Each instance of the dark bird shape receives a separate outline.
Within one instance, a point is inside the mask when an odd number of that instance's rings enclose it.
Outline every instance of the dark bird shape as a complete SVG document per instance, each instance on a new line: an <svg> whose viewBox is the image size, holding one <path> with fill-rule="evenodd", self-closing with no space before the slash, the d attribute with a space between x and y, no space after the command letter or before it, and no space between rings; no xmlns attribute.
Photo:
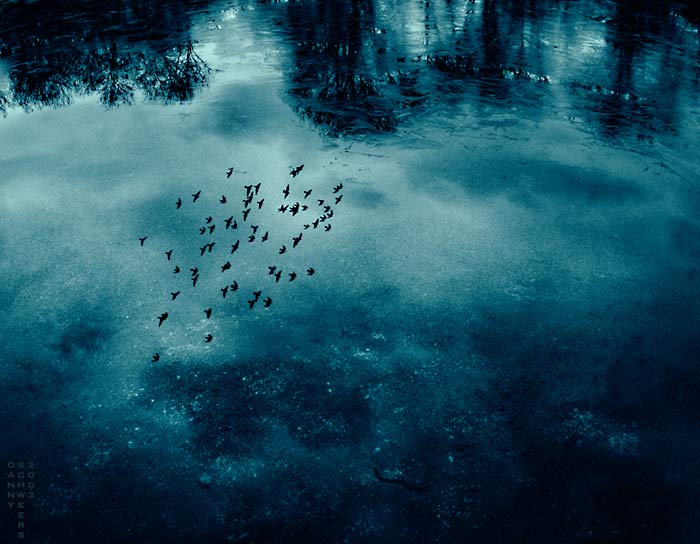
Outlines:
<svg viewBox="0 0 700 544"><path fill-rule="evenodd" d="M325 206L324 207L324 212L326 212L326 213L330 211L331 209L332 208L328 205L327 205Z"/></svg>
<svg viewBox="0 0 700 544"><path fill-rule="evenodd" d="M231 167L227 170L226 175L227 173L227 178L230 178L232 175L234 171L234 169L235 168Z"/></svg>
<svg viewBox="0 0 700 544"><path fill-rule="evenodd" d="M301 207L301 211L305 211L308 210L308 206L306 205L302 205Z"/></svg>
<svg viewBox="0 0 700 544"><path fill-rule="evenodd" d="M208 343L212 341L213 337L211 334L207 334L204 341Z"/></svg>
<svg viewBox="0 0 700 544"><path fill-rule="evenodd" d="M251 228L253 232L253 234L256 234L259 227L258 225L251 225Z"/></svg>
<svg viewBox="0 0 700 544"><path fill-rule="evenodd" d="M159 361L160 357L159 353L155 353L152 358L152 362L156 362Z"/></svg>
<svg viewBox="0 0 700 544"><path fill-rule="evenodd" d="M205 308L204 312L206 316L207 319L211 318L212 313L212 309L210 308L206 309Z"/></svg>
<svg viewBox="0 0 700 544"><path fill-rule="evenodd" d="M208 244L206 244L200 248L200 256L203 256L208 247Z"/></svg>
<svg viewBox="0 0 700 544"><path fill-rule="evenodd" d="M279 254L284 254L286 251L286 246L283 245L279 250Z"/></svg>
<svg viewBox="0 0 700 544"><path fill-rule="evenodd" d="M334 194L339 192L343 188L343 184L341 183L334 187L333 192Z"/></svg>
<svg viewBox="0 0 700 544"><path fill-rule="evenodd" d="M247 198L243 200L244 207L248 207L252 202L253 196L252 192Z"/></svg>
<svg viewBox="0 0 700 544"><path fill-rule="evenodd" d="M281 206L277 209L282 213L285 213L288 208L288 206L286 205L279 205Z"/></svg>
<svg viewBox="0 0 700 544"><path fill-rule="evenodd" d="M294 281L296 279L297 275L295 272L291 272L293 273L289 273L290 279L289 281Z"/></svg>
<svg viewBox="0 0 700 544"><path fill-rule="evenodd" d="M249 237L249 243L250 243L254 242L255 238L255 235L251 234Z"/></svg>
<svg viewBox="0 0 700 544"><path fill-rule="evenodd" d="M305 229L303 230L306 230L310 228L310 225L308 224L304 224L303 228Z"/></svg>
<svg viewBox="0 0 700 544"><path fill-rule="evenodd" d="M140 244L143 248L145 240L149 237L146 236L145 237L139 238Z"/></svg>
<svg viewBox="0 0 700 544"><path fill-rule="evenodd" d="M207 229L206 227L201 227L199 230L200 235L206 234L205 233Z"/></svg>
<svg viewBox="0 0 700 544"><path fill-rule="evenodd" d="M293 237L293 248L295 248L300 242L302 238L302 233L300 233L298 237Z"/></svg>
<svg viewBox="0 0 700 544"><path fill-rule="evenodd" d="M272 304L272 299L268 296L264 301L264 307L267 308Z"/></svg>
<svg viewBox="0 0 700 544"><path fill-rule="evenodd" d="M212 242L208 244L208 249L209 253L211 253L215 244L215 242Z"/></svg>
<svg viewBox="0 0 700 544"><path fill-rule="evenodd" d="M281 277L282 271L280 270L274 274L275 278L276 278L276 282L279 282Z"/></svg>
<svg viewBox="0 0 700 544"><path fill-rule="evenodd" d="M182 201L179 197L176 203L176 209L180 209L182 205Z"/></svg>
<svg viewBox="0 0 700 544"><path fill-rule="evenodd" d="M302 170L304 168L304 164L301 165L296 167L291 170L290 175L295 178Z"/></svg>
<svg viewBox="0 0 700 544"><path fill-rule="evenodd" d="M216 226L217 225L213 224L209 226L209 232L210 234L213 233L214 230Z"/></svg>
<svg viewBox="0 0 700 544"><path fill-rule="evenodd" d="M230 218L225 219L225 229L229 229L230 228L233 221L233 216L228 217Z"/></svg>
<svg viewBox="0 0 700 544"><path fill-rule="evenodd" d="M269 237L269 231L266 231L262 237L261 240L263 242L267 241Z"/></svg>
<svg viewBox="0 0 700 544"><path fill-rule="evenodd" d="M309 197L311 195L312 191L312 189L308 189L310 190L303 191L305 199Z"/></svg>
<svg viewBox="0 0 700 544"><path fill-rule="evenodd" d="M313 224L313 228L315 229L317 228L319 223L319 219L317 219L311 224Z"/></svg>
<svg viewBox="0 0 700 544"><path fill-rule="evenodd" d="M256 302L258 301L261 295L262 291L254 291L253 294Z"/></svg>
<svg viewBox="0 0 700 544"><path fill-rule="evenodd" d="M289 196L290 192L290 186L288 183L287 185L283 191L283 195L285 199Z"/></svg>
<svg viewBox="0 0 700 544"><path fill-rule="evenodd" d="M326 200L319 199L318 201L318 205L320 206L324 205L325 201Z"/></svg>
<svg viewBox="0 0 700 544"><path fill-rule="evenodd" d="M230 261L227 261L223 266L222 264L221 271L222 273L231 268L231 264Z"/></svg>
<svg viewBox="0 0 700 544"><path fill-rule="evenodd" d="M166 255L168 260L171 260L171 257L173 250L170 250L165 252Z"/></svg>
<svg viewBox="0 0 700 544"><path fill-rule="evenodd" d="M340 196L339 194L339 196L335 198L335 204L339 204L343 197L342 193Z"/></svg>
<svg viewBox="0 0 700 544"><path fill-rule="evenodd" d="M199 271L198 268L194 267L196 268L191 268L190 270L193 277L197 275Z"/></svg>
<svg viewBox="0 0 700 544"><path fill-rule="evenodd" d="M239 247L240 240L237 240L232 246L231 254L235 253Z"/></svg>
<svg viewBox="0 0 700 544"><path fill-rule="evenodd" d="M333 212L332 208L326 215L328 219L329 218L333 217L334 212Z"/></svg>
<svg viewBox="0 0 700 544"><path fill-rule="evenodd" d="M248 195L252 192L253 188L253 185L245 185L244 187L246 190L246 194Z"/></svg>
<svg viewBox="0 0 700 544"><path fill-rule="evenodd" d="M308 268L307 270L307 274L310 276L314 275L315 271L315 269L313 268Z"/></svg>
<svg viewBox="0 0 700 544"><path fill-rule="evenodd" d="M234 280L234 283L230 285L230 290L233 292L237 291L239 288L237 281Z"/></svg>
<svg viewBox="0 0 700 544"><path fill-rule="evenodd" d="M205 220L207 224L209 224L213 221L213 217L209 216Z"/></svg>
<svg viewBox="0 0 700 544"><path fill-rule="evenodd" d="M195 202L197 201L201 194L201 190L192 195L193 197L193 202Z"/></svg>
<svg viewBox="0 0 700 544"><path fill-rule="evenodd" d="M295 203L295 204L290 207L290 211L294 217L298 212L300 206L298 202Z"/></svg>
<svg viewBox="0 0 700 544"><path fill-rule="evenodd" d="M193 287L197 287L196 286L199 276L199 274L196 274L192 279L192 283Z"/></svg>
<svg viewBox="0 0 700 544"><path fill-rule="evenodd" d="M175 300L180 293L180 291L176 291L171 293L172 300Z"/></svg>
<svg viewBox="0 0 700 544"><path fill-rule="evenodd" d="M244 210L243 213L243 220L246 221L249 213L250 211L249 207L248 209Z"/></svg>
<svg viewBox="0 0 700 544"><path fill-rule="evenodd" d="M250 300L248 300L249 308L252 310L256 302L255 298Z"/></svg>
<svg viewBox="0 0 700 544"><path fill-rule="evenodd" d="M318 218L320 222L324 222L327 218L326 214L322 215L322 216Z"/></svg>
<svg viewBox="0 0 700 544"><path fill-rule="evenodd" d="M263 205L264 201L264 199L260 199L262 200L257 201L258 209L261 209Z"/></svg>
<svg viewBox="0 0 700 544"><path fill-rule="evenodd" d="M331 229L331 224L328 224L324 226L325 230L326 231L330 231Z"/></svg>
<svg viewBox="0 0 700 544"><path fill-rule="evenodd" d="M222 195L220 199L220 203L222 204L226 204L227 200L226 196L224 195Z"/></svg>
<svg viewBox="0 0 700 544"><path fill-rule="evenodd" d="M269 270L268 274L271 275L275 274L276 266L268 266L268 270Z"/></svg>
<svg viewBox="0 0 700 544"><path fill-rule="evenodd" d="M225 299L229 289L229 287L228 285L220 289L222 293L222 298L224 298Z"/></svg>
<svg viewBox="0 0 700 544"><path fill-rule="evenodd" d="M165 312L159 316L159 324L158 326L160 327L164 321L168 318L168 314L169 313Z"/></svg>
<svg viewBox="0 0 700 544"><path fill-rule="evenodd" d="M178 267L177 264L174 270L174 274L178 274L180 271L179 265Z"/></svg>
<svg viewBox="0 0 700 544"><path fill-rule="evenodd" d="M260 181L258 184L254 185L255 195L257 195L261 186L261 185Z"/></svg>

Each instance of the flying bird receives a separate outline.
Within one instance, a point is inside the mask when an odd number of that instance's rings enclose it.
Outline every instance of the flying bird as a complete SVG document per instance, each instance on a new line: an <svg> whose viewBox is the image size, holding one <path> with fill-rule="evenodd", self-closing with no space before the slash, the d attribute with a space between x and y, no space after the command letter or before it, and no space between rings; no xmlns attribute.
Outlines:
<svg viewBox="0 0 700 544"><path fill-rule="evenodd" d="M311 224L313 224L313 228L315 229L317 228L319 223L319 219L317 219Z"/></svg>
<svg viewBox="0 0 700 544"><path fill-rule="evenodd" d="M256 302L255 298L250 300L248 300L249 308L252 310Z"/></svg>
<svg viewBox="0 0 700 544"><path fill-rule="evenodd" d="M334 194L339 192L343 187L343 184L341 183L334 187L333 192Z"/></svg>
<svg viewBox="0 0 700 544"><path fill-rule="evenodd" d="M302 238L302 233L300 233L298 237L293 237L293 248L295 248L300 242Z"/></svg>
<svg viewBox="0 0 700 544"><path fill-rule="evenodd" d="M255 195L257 195L261 186L261 185L260 181L258 184L254 185Z"/></svg>
<svg viewBox="0 0 700 544"><path fill-rule="evenodd" d="M303 230L306 230L310 228L310 225L308 224L304 224L303 228L305 229Z"/></svg>
<svg viewBox="0 0 700 544"><path fill-rule="evenodd" d="M159 361L160 357L159 353L156 353L153 355L152 362L156 362Z"/></svg>
<svg viewBox="0 0 700 544"><path fill-rule="evenodd" d="M193 194L193 202L196 202L198 198L199 198L201 194L201 190L199 190L199 191Z"/></svg>
<svg viewBox="0 0 700 544"><path fill-rule="evenodd" d="M304 168L304 164L301 165L296 167L291 170L290 175L295 178L302 170Z"/></svg>
<svg viewBox="0 0 700 544"><path fill-rule="evenodd" d="M231 254L235 253L239 247L240 240L237 240L232 246Z"/></svg>
<svg viewBox="0 0 700 544"><path fill-rule="evenodd" d="M171 258L171 257L173 250L170 250L165 252L166 255L168 260L172 259Z"/></svg>
<svg viewBox="0 0 700 544"><path fill-rule="evenodd" d="M314 275L315 271L315 269L313 268L308 268L307 270L307 274L310 276Z"/></svg>
<svg viewBox="0 0 700 544"><path fill-rule="evenodd" d="M210 216L208 216L205 220L207 224L210 224L213 220L214 219Z"/></svg>
<svg viewBox="0 0 700 544"><path fill-rule="evenodd" d="M324 207L324 212L326 212L326 213L330 211L331 209L332 208L328 205L327 205L325 206Z"/></svg>
<svg viewBox="0 0 700 544"><path fill-rule="evenodd" d="M269 231L266 231L264 235L262 236L261 241L264 242L268 240L269 235Z"/></svg>
<svg viewBox="0 0 700 544"><path fill-rule="evenodd" d="M207 334L204 341L208 343L212 341L213 337L211 334Z"/></svg>
<svg viewBox="0 0 700 544"><path fill-rule="evenodd" d="M233 292L237 291L239 288L238 284L236 280L234 280L234 283L230 285L230 290Z"/></svg>
<svg viewBox="0 0 700 544"><path fill-rule="evenodd" d="M233 216L229 217L230 218L225 219L225 229L229 229L230 228L233 221ZM236 227L237 226L232 227L235 229Z"/></svg>
<svg viewBox="0 0 700 544"><path fill-rule="evenodd" d="M253 185L245 185L244 187L246 190L246 194L248 195L252 192L253 188Z"/></svg>
<svg viewBox="0 0 700 544"><path fill-rule="evenodd" d="M289 282L290 281L294 281L296 279L297 275L295 272L293 272L289 274L290 278Z"/></svg>
<svg viewBox="0 0 700 544"><path fill-rule="evenodd" d="M281 277L282 271L280 270L274 274L277 283L279 282Z"/></svg>
<svg viewBox="0 0 700 544"><path fill-rule="evenodd" d="M301 211L305 211L308 210L308 206L306 205L302 205L301 207Z"/></svg>
<svg viewBox="0 0 700 544"><path fill-rule="evenodd" d="M246 221L249 213L250 212L250 208L243 210L243 220Z"/></svg>
<svg viewBox="0 0 700 544"><path fill-rule="evenodd" d="M300 206L298 202L295 203L295 204L290 207L290 211L294 217L298 212Z"/></svg>
<svg viewBox="0 0 700 544"><path fill-rule="evenodd" d="M231 264L230 261L227 261L223 266L222 264L221 271L222 273L231 268Z"/></svg>
<svg viewBox="0 0 700 544"><path fill-rule="evenodd" d="M275 274L276 266L268 266L268 270L269 270L268 274L271 275Z"/></svg>
<svg viewBox="0 0 700 544"><path fill-rule="evenodd" d="M200 248L200 256L203 256L208 247L208 244L206 244Z"/></svg>
<svg viewBox="0 0 700 544"><path fill-rule="evenodd" d="M249 237L249 243L250 243L254 242L255 238L255 235L251 234Z"/></svg>
<svg viewBox="0 0 700 544"><path fill-rule="evenodd" d="M180 272L180 270L179 266L176 265L174 270L174 274L176 274Z"/></svg>
<svg viewBox="0 0 700 544"><path fill-rule="evenodd" d="M177 292L171 292L172 301L173 300L175 300L180 293L180 291L175 291Z"/></svg>
<svg viewBox="0 0 700 544"><path fill-rule="evenodd" d="M264 307L267 308L272 304L272 299L268 296L264 301Z"/></svg>
<svg viewBox="0 0 700 544"><path fill-rule="evenodd" d="M286 246L283 245L279 250L279 254L284 254L286 251Z"/></svg>
<svg viewBox="0 0 700 544"><path fill-rule="evenodd" d="M253 232L253 234L256 234L259 227L257 226L259 225L251 225L251 228Z"/></svg>
<svg viewBox="0 0 700 544"><path fill-rule="evenodd" d="M158 326L160 327L164 321L168 318L168 314L169 313L165 312L159 316L159 324Z"/></svg>
<svg viewBox="0 0 700 544"><path fill-rule="evenodd" d="M176 203L176 209L180 209L182 205L182 201L179 197Z"/></svg>
<svg viewBox="0 0 700 544"><path fill-rule="evenodd" d="M206 316L207 319L211 318L212 313L212 309L210 308L206 309L205 308L204 312Z"/></svg>
<svg viewBox="0 0 700 544"><path fill-rule="evenodd" d="M259 201L257 201L258 209L261 209L263 205L264 201L264 198Z"/></svg>
<svg viewBox="0 0 700 544"><path fill-rule="evenodd" d="M329 218L333 217L334 212L333 212L332 208L328 213L327 211L326 217Z"/></svg>
<svg viewBox="0 0 700 544"><path fill-rule="evenodd" d="M225 204L227 201L227 199L225 195L222 195L220 199L220 203L223 204Z"/></svg>
<svg viewBox="0 0 700 544"><path fill-rule="evenodd" d="M331 224L328 224L324 226L325 230L326 231L330 231L331 229Z"/></svg>
<svg viewBox="0 0 700 544"><path fill-rule="evenodd" d="M214 224L213 224L209 226L209 232L210 234L213 233L214 230L216 225Z"/></svg>
<svg viewBox="0 0 700 544"><path fill-rule="evenodd" d="M234 171L234 169L235 168L231 167L226 171L227 178L230 178Z"/></svg>
<svg viewBox="0 0 700 544"><path fill-rule="evenodd" d="M320 206L324 205L325 201L326 200L319 199L318 201L318 205Z"/></svg>
<svg viewBox="0 0 700 544"><path fill-rule="evenodd" d="M312 191L312 189L308 189L310 190L303 191L305 199L309 197L311 195Z"/></svg>
<svg viewBox="0 0 700 544"><path fill-rule="evenodd" d="M290 192L290 186L288 183L287 185L283 191L283 194L285 199L289 196Z"/></svg>
<svg viewBox="0 0 700 544"><path fill-rule="evenodd" d="M145 240L149 237L146 236L142 238L139 238L140 244L143 248Z"/></svg>
<svg viewBox="0 0 700 544"><path fill-rule="evenodd" d="M253 198L253 193L249 194L247 198L243 200L244 207L248 207L251 203Z"/></svg>
<svg viewBox="0 0 700 544"><path fill-rule="evenodd" d="M335 204L339 204L342 199L343 195L342 194L340 195L339 196L335 198Z"/></svg>
<svg viewBox="0 0 700 544"><path fill-rule="evenodd" d="M207 228L203 226L199 230L200 235L206 234L205 233L207 229Z"/></svg>
<svg viewBox="0 0 700 544"><path fill-rule="evenodd" d="M196 286L199 276L199 274L196 274L192 279L192 283L193 287L197 287Z"/></svg>
<svg viewBox="0 0 700 544"><path fill-rule="evenodd" d="M209 253L211 253L215 244L215 242L212 242L208 244L208 249Z"/></svg>
<svg viewBox="0 0 700 544"><path fill-rule="evenodd" d="M254 291L253 294L256 302L258 301L261 295L262 291Z"/></svg>
<svg viewBox="0 0 700 544"><path fill-rule="evenodd" d="M226 299L226 295L228 291L229 287L228 285L223 288L220 289L222 293L222 298Z"/></svg>
<svg viewBox="0 0 700 544"><path fill-rule="evenodd" d="M198 275L198 268L195 267L190 269L191 272L193 277L197 275Z"/></svg>
<svg viewBox="0 0 700 544"><path fill-rule="evenodd" d="M285 213L288 208L288 206L286 205L279 205L281 206L277 209L282 213Z"/></svg>

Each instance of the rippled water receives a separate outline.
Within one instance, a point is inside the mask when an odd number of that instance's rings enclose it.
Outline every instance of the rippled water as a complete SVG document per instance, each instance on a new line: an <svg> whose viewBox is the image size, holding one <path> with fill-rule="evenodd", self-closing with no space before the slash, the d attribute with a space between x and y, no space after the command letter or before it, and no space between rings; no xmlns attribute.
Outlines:
<svg viewBox="0 0 700 544"><path fill-rule="evenodd" d="M275 3L189 2L2 2L0 8L0 275L3 459L35 461L38 490L27 508L27 534L37 542L75 542L80 539L162 542L694 542L697 538L698 377L696 347L700 331L700 154L698 11L690 4L667 2L348 1ZM247 185L258 183L264 204L242 217ZM6 507L4 522L16 539L16 507ZM294 216L277 208L297 201L311 208ZM220 289L235 280L240 289L223 298ZM267 267L283 269L284 281L276 282ZM224 227L226 216L237 218L238 232ZM334 216L313 224L329 203ZM201 274L196 288L189 283L194 266ZM200 250L205 241L217 242L211 254Z"/></svg>

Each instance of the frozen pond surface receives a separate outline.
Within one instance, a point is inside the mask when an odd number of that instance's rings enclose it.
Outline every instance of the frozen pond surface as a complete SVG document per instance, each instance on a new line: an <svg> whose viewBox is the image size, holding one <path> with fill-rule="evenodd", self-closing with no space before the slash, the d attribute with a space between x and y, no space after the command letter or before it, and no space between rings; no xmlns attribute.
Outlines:
<svg viewBox="0 0 700 544"><path fill-rule="evenodd" d="M0 294L2 459L36 462L37 493L27 506L27 530L34 542L157 542L697 542L698 538L700 408L697 340L700 336L700 53L697 12L682 3L650 2L348 1L265 4L220 2L6 2L0 4ZM16 533L15 510L4 508L8 536ZM262 184L248 206L246 185Z"/></svg>

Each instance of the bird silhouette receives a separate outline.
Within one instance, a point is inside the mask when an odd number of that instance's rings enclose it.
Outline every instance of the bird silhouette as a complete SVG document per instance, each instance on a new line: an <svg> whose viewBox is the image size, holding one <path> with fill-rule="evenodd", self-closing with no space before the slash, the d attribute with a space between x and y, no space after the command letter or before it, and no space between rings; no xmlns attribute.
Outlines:
<svg viewBox="0 0 700 544"><path fill-rule="evenodd" d="M227 173L227 178L230 178L232 175L234 171L234 169L235 168L231 167L227 170L226 175Z"/></svg>
<svg viewBox="0 0 700 544"><path fill-rule="evenodd" d="M252 310L256 302L255 298L250 300L248 300L249 308Z"/></svg>
<svg viewBox="0 0 700 544"><path fill-rule="evenodd" d="M327 218L326 214L324 214L317 219L321 222L325 222L325 221Z"/></svg>
<svg viewBox="0 0 700 544"><path fill-rule="evenodd" d="M296 167L291 170L290 175L295 178L302 170L304 168L304 164L301 165Z"/></svg>
<svg viewBox="0 0 700 544"><path fill-rule="evenodd" d="M293 273L289 273L290 279L289 281L294 281L296 279L297 275L295 272L291 272Z"/></svg>
<svg viewBox="0 0 700 544"><path fill-rule="evenodd" d="M312 189L308 189L310 190L303 191L305 199L309 197L311 195L312 191Z"/></svg>
<svg viewBox="0 0 700 544"><path fill-rule="evenodd" d="M205 308L204 312L206 316L207 319L211 318L212 313L212 309L210 308L206 309Z"/></svg>
<svg viewBox="0 0 700 544"><path fill-rule="evenodd" d="M248 209L243 210L243 220L246 221L249 213L250 211L249 207Z"/></svg>
<svg viewBox="0 0 700 544"><path fill-rule="evenodd" d="M320 206L324 205L325 201L326 200L319 199L318 201L318 205Z"/></svg>
<svg viewBox="0 0 700 544"><path fill-rule="evenodd" d="M258 301L261 295L262 291L254 291L253 294L256 302Z"/></svg>
<svg viewBox="0 0 700 544"><path fill-rule="evenodd" d="M258 225L250 225L254 235L255 234L256 234L259 227Z"/></svg>
<svg viewBox="0 0 700 544"><path fill-rule="evenodd" d="M324 212L326 212L326 213L330 211L331 209L332 208L328 205L327 205L325 206L324 207Z"/></svg>
<svg viewBox="0 0 700 544"><path fill-rule="evenodd" d="M211 253L215 244L215 242L212 242L208 244L208 249L209 253Z"/></svg>
<svg viewBox="0 0 700 544"><path fill-rule="evenodd" d="M221 204L226 204L227 200L227 199L225 195L222 195L219 201L220 201Z"/></svg>
<svg viewBox="0 0 700 544"><path fill-rule="evenodd" d="M207 228L203 226L199 230L200 235L204 235L206 232Z"/></svg>
<svg viewBox="0 0 700 544"><path fill-rule="evenodd" d="M171 256L173 251L172 249L170 250L165 252L166 255L168 260L171 260Z"/></svg>
<svg viewBox="0 0 700 544"><path fill-rule="evenodd" d="M325 214L327 218L332 218L334 213L332 209L330 210Z"/></svg>
<svg viewBox="0 0 700 544"><path fill-rule="evenodd" d="M263 205L264 201L264 198L262 199L258 201L257 200L258 209L261 209Z"/></svg>
<svg viewBox="0 0 700 544"><path fill-rule="evenodd" d="M267 308L272 304L272 299L268 296L264 301L264 307Z"/></svg>
<svg viewBox="0 0 700 544"><path fill-rule="evenodd" d="M305 211L308 210L308 206L306 205L302 205L301 207L301 211Z"/></svg>
<svg viewBox="0 0 700 544"><path fill-rule="evenodd" d="M290 192L290 186L288 183L287 185L283 191L283 195L285 199L289 196Z"/></svg>
<svg viewBox="0 0 700 544"><path fill-rule="evenodd" d="M327 226L326 224L324 228L326 232L331 230L331 224L327 224Z"/></svg>
<svg viewBox="0 0 700 544"><path fill-rule="evenodd" d="M268 240L269 235L269 231L266 231L264 235L262 236L261 241L264 242Z"/></svg>
<svg viewBox="0 0 700 544"><path fill-rule="evenodd" d="M169 313L165 312L159 316L159 322L158 326L160 327L164 321L168 318L168 314Z"/></svg>
<svg viewBox="0 0 700 544"><path fill-rule="evenodd" d="M244 187L246 190L246 195L248 195L252 192L253 188L253 185L245 185Z"/></svg>
<svg viewBox="0 0 700 544"><path fill-rule="evenodd" d="M279 282L281 277L282 271L280 270L274 274L277 283Z"/></svg>
<svg viewBox="0 0 700 544"><path fill-rule="evenodd" d="M213 221L213 217L212 216L208 216L205 220L206 223L209 224Z"/></svg>
<svg viewBox="0 0 700 544"><path fill-rule="evenodd" d="M271 275L275 274L276 266L268 266L268 270L269 270L268 274Z"/></svg>
<svg viewBox="0 0 700 544"><path fill-rule="evenodd" d="M231 268L231 264L230 261L227 261L223 266L222 264L221 271L222 273Z"/></svg>
<svg viewBox="0 0 700 544"><path fill-rule="evenodd" d="M174 274L176 274L180 272L180 270L179 266L176 265L174 270Z"/></svg>
<svg viewBox="0 0 700 544"><path fill-rule="evenodd" d="M308 224L304 224L303 226L304 230L306 230L310 228L310 225Z"/></svg>
<svg viewBox="0 0 700 544"><path fill-rule="evenodd" d="M193 277L197 275L199 270L199 269L195 267L196 268L191 268L190 270Z"/></svg>
<svg viewBox="0 0 700 544"><path fill-rule="evenodd" d="M335 198L335 204L339 204L342 199L343 195L342 194L340 195L339 196Z"/></svg>
<svg viewBox="0 0 700 544"><path fill-rule="evenodd" d="M237 240L232 246L231 254L235 253L238 250L239 246L240 240Z"/></svg>
<svg viewBox="0 0 700 544"><path fill-rule="evenodd" d="M238 284L236 280L234 280L234 283L230 285L230 290L233 292L237 291L239 288Z"/></svg>
<svg viewBox="0 0 700 544"><path fill-rule="evenodd" d="M343 184L341 183L334 187L333 192L334 194L339 192L343 187Z"/></svg>
<svg viewBox="0 0 700 544"><path fill-rule="evenodd" d="M139 238L140 244L143 248L145 240L149 237L146 236L145 237Z"/></svg>
<svg viewBox="0 0 700 544"><path fill-rule="evenodd" d="M249 243L251 243L255 241L255 235L251 234L249 237Z"/></svg>
<svg viewBox="0 0 700 544"><path fill-rule="evenodd" d="M315 271L315 269L313 268L308 268L307 270L307 274L310 276L314 275Z"/></svg>
<svg viewBox="0 0 700 544"><path fill-rule="evenodd" d="M293 248L295 248L300 242L302 238L302 233L300 233L298 237L293 237Z"/></svg>
<svg viewBox="0 0 700 544"><path fill-rule="evenodd" d="M199 190L199 191L193 194L193 202L196 202L200 196L201 194L201 190Z"/></svg>
<svg viewBox="0 0 700 544"><path fill-rule="evenodd" d="M180 293L180 291L175 291L177 292L171 292L172 301L173 300L175 300Z"/></svg>
<svg viewBox="0 0 700 544"><path fill-rule="evenodd" d="M227 284L225 287L220 289L222 293L222 298L226 299L226 293L227 295L229 287Z"/></svg>
<svg viewBox="0 0 700 544"><path fill-rule="evenodd" d="M210 342L212 341L213 337L211 334L207 334L205 337L205 342L209 343Z"/></svg>
<svg viewBox="0 0 700 544"><path fill-rule="evenodd" d="M160 357L159 353L155 353L152 358L152 362L156 362L159 361Z"/></svg>
<svg viewBox="0 0 700 544"><path fill-rule="evenodd" d="M257 195L261 186L261 185L260 181L258 184L254 185L255 195Z"/></svg>
<svg viewBox="0 0 700 544"><path fill-rule="evenodd" d="M228 217L230 218L225 219L225 229L229 229L230 228L233 221L233 216Z"/></svg>
<svg viewBox="0 0 700 544"><path fill-rule="evenodd" d="M210 234L213 233L214 230L216 226L217 225L213 224L209 226L209 232Z"/></svg>
<svg viewBox="0 0 700 544"><path fill-rule="evenodd" d="M313 224L313 228L315 229L317 228L319 223L319 219L317 219L311 224Z"/></svg>
<svg viewBox="0 0 700 544"><path fill-rule="evenodd" d="M176 209L180 209L182 205L182 201L179 197L176 203Z"/></svg>
<svg viewBox="0 0 700 544"><path fill-rule="evenodd" d="M286 205L279 205L281 206L277 209L282 213L285 213L288 208L288 206Z"/></svg>
<svg viewBox="0 0 700 544"><path fill-rule="evenodd" d="M203 256L208 247L208 244L206 244L200 248L200 256Z"/></svg>
<svg viewBox="0 0 700 544"><path fill-rule="evenodd" d="M284 254L286 251L286 246L283 245L279 250L279 254Z"/></svg>
<svg viewBox="0 0 700 544"><path fill-rule="evenodd" d="M192 279L192 283L193 287L197 287L196 286L199 276L199 274L196 274Z"/></svg>
<svg viewBox="0 0 700 544"><path fill-rule="evenodd" d="M243 200L244 207L248 207L252 202L253 196L252 192L251 194L249 194L247 198Z"/></svg>
<svg viewBox="0 0 700 544"><path fill-rule="evenodd" d="M294 216L298 213L300 205L297 201L295 204L290 207L290 211L292 214L292 216Z"/></svg>

